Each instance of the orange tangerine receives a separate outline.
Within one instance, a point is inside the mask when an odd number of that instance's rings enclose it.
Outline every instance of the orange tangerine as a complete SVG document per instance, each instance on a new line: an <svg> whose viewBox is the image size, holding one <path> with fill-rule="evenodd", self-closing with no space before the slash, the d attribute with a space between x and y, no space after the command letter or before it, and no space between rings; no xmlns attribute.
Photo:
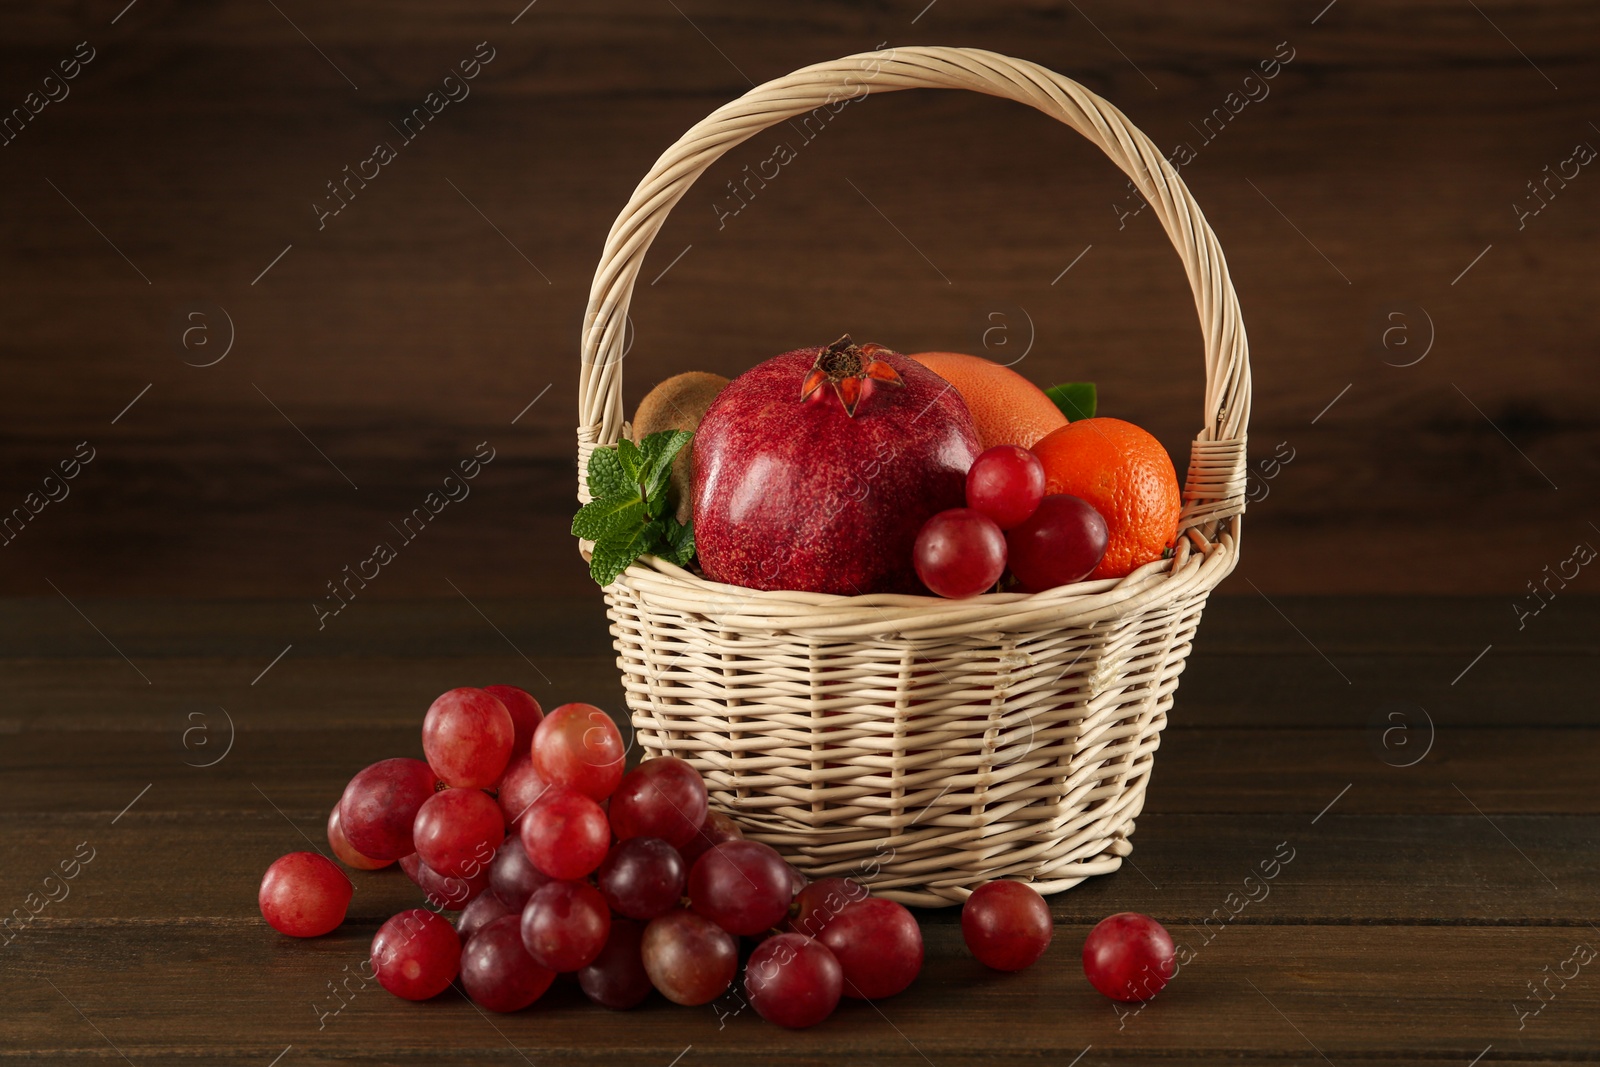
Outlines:
<svg viewBox="0 0 1600 1067"><path fill-rule="evenodd" d="M1142 428L1120 419L1100 417L1074 422L1048 434L1031 448L1046 469L1046 493L1075 495L1093 505L1106 521L1109 536L1106 554L1089 579L1119 578L1156 559L1175 541L1181 508L1181 494L1172 460L1158 440Z"/></svg>

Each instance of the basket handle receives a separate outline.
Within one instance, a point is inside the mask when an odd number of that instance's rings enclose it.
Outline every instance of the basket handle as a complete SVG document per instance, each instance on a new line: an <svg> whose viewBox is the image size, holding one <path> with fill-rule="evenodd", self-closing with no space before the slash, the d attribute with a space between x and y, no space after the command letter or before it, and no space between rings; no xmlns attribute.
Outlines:
<svg viewBox="0 0 1600 1067"><path fill-rule="evenodd" d="M1034 63L978 49L942 47L907 47L853 55L804 68L759 86L719 108L691 128L656 161L610 229L592 286L583 329L579 386L579 500L588 500L585 478L588 456L597 446L615 444L624 424L620 378L629 303L644 257L668 214L697 178L725 152L772 125L809 112L876 93L913 88L964 89L1018 101L1064 123L1094 143L1133 180L1148 201L1183 261L1204 333L1206 380L1203 425L1195 440L1185 484L1182 528L1198 527L1209 536L1221 520L1244 512L1246 432L1251 400L1248 344L1236 295L1220 245L1196 201L1153 143L1113 105L1074 81Z"/></svg>

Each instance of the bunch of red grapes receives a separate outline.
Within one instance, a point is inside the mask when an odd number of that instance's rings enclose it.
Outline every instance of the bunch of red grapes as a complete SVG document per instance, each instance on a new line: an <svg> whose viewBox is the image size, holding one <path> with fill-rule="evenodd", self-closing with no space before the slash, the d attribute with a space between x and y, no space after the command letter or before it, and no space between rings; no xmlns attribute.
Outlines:
<svg viewBox="0 0 1600 1067"><path fill-rule="evenodd" d="M430 907L409 909L385 921L372 942L371 965L380 985L405 1000L429 1000L458 980L468 996L490 1011L515 1012L537 1001L560 973L575 973L587 997L611 1009L631 1009L655 990L680 1005L705 1005L727 992L738 974L741 936L756 942L745 963L744 994L764 1019L789 1027L810 1027L831 1015L842 996L874 1000L900 993L917 977L925 956L920 928L909 910L846 878L809 882L771 847L745 838L732 819L711 810L700 773L673 756L647 760L625 776L623 739L609 716L592 705L571 702L544 715L535 698L514 686L454 689L436 699L423 720L424 761L399 757L374 763L351 779L327 823L329 844L345 865L366 871L397 863L423 891ZM1050 942L1053 924L1042 896L1021 882L991 882L975 890L962 913L964 939L978 960L998 970L1019 970L1036 962ZM296 852L271 864L259 889L260 910L275 930L298 937L321 936L344 921L354 886L340 867L315 852ZM460 911L454 925L439 912Z"/></svg>
<svg viewBox="0 0 1600 1067"><path fill-rule="evenodd" d="M372 966L382 986L404 999L427 999L444 991L458 976L467 994L487 1009L513 1012L537 1001L559 973L574 972L588 997L612 1009L639 1004L653 988L679 1004L704 1005L726 992L738 974L740 937L762 938L746 962L745 993L759 1015L788 1026L810 1026L831 1014L842 995L876 998L900 992L917 976L924 956L920 929L908 910L842 878L810 883L765 844L747 840L730 818L710 810L700 772L676 757L651 759L624 776L624 742L609 716L589 704L566 704L544 715L535 699L515 686L454 689L433 702L422 727L425 762L403 758L380 761L354 776L328 821L329 841L338 857L353 868L374 869L398 861L433 906L405 911L385 922L372 943ZM316 937L340 925L353 887L339 867L315 853L294 853L273 863L262 883L259 902L267 922L286 934ZM455 926L437 912L460 910Z"/></svg>

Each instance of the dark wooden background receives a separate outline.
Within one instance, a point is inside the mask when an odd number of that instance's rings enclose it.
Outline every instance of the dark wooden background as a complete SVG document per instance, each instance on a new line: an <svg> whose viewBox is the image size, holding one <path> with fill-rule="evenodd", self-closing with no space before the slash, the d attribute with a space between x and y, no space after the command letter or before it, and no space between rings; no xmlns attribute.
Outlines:
<svg viewBox="0 0 1600 1067"><path fill-rule="evenodd" d="M1024 55L1073 76L1117 103L1164 148L1187 140L1199 156L1182 170L1227 248L1255 350L1254 458L1294 452L1252 508L1241 574L1267 592L1515 593L1596 533L1588 500L1600 473L1594 271L1600 180L1588 166L1520 231L1512 205L1581 141L1600 146L1600 10L1579 3L1434 0L1214 4L940 0L867 3L622 0L480 0L336 4L96 0L13 5L0 18L0 107L13 108L82 40L97 51L80 76L0 153L0 512L16 507L81 440L97 450L93 463L0 554L0 595L273 596L310 603L483 440L497 450L491 466L363 596L582 594L587 579L570 542L577 333L590 277L609 223L658 153L699 117L756 82L819 59L889 44L958 43ZM717 166L676 211L646 265L645 281L684 256L636 301L627 403L668 372L699 367L732 374L775 352L849 332L903 348L983 349L1013 359L1036 381L1098 380L1104 408L1156 431L1183 467L1201 409L1200 337L1178 263L1149 213L1118 223L1121 176L1068 131L1023 108L972 94L898 93L846 110L724 229L713 207L725 182L773 150L762 136ZM481 76L320 232L311 206L347 163L352 166L483 40L496 52ZM1210 144L1193 129L1283 41L1295 58ZM180 344L184 313L203 303L206 329Z"/></svg>

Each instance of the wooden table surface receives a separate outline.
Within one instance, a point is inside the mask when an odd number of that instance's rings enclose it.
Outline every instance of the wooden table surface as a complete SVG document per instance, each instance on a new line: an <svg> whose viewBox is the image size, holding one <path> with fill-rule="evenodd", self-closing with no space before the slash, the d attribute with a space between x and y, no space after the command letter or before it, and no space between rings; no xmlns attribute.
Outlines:
<svg viewBox="0 0 1600 1067"><path fill-rule="evenodd" d="M576 601L366 602L315 633L300 602L10 601L0 605L0 903L13 920L0 930L0 1057L59 1063L324 1063L889 1064L1175 1062L1489 1064L1594 1058L1600 1052L1599 795L1593 784L1600 743L1591 705L1600 600L1558 599L1520 631L1502 600L1218 598L1206 616L1163 743L1130 865L1052 899L1056 938L1041 964L1016 976L986 972L964 952L954 911L921 912L928 962L912 990L872 1007L850 1003L813 1031L786 1033L750 1015L673 1007L658 998L627 1014L606 1013L563 985L523 1014L487 1017L454 992L416 1006L353 978L378 923L418 898L398 871L360 875L348 922L327 938L292 942L264 926L254 901L260 873L278 855L322 842L323 819L351 773L379 757L419 754L419 719L434 694L459 684L518 683L549 703L578 699L622 707L598 595ZM1142 910L1163 920L1190 958L1170 988L1141 1012L1121 1013L1084 982L1077 953L1092 923L1118 910ZM1276 878L1246 884L1265 862Z"/></svg>

